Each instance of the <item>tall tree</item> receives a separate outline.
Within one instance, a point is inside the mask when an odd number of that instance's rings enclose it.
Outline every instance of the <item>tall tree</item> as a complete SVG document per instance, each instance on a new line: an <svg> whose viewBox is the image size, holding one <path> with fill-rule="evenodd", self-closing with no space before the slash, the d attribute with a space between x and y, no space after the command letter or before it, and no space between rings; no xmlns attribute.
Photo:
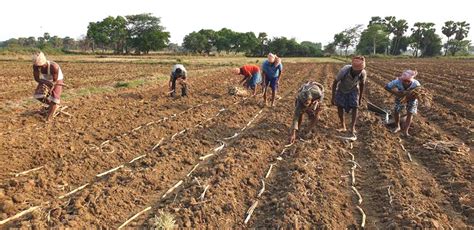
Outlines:
<svg viewBox="0 0 474 230"><path fill-rule="evenodd" d="M455 39L460 41L464 39L468 35L470 28L470 24L465 21L461 21L463 22L458 22L456 23L457 27L456 36L455 34Z"/></svg>
<svg viewBox="0 0 474 230"><path fill-rule="evenodd" d="M453 21L447 21L444 24L443 28L442 26L442 32L447 38L448 39L444 46L445 50L445 54L444 55L446 56L449 49L450 39L451 41L451 36L455 35L457 30L457 24Z"/></svg>
<svg viewBox="0 0 474 230"><path fill-rule="evenodd" d="M345 55L347 56L348 51L349 47L354 47L357 43L360 37L362 25L361 26L360 24L353 27L348 28L341 32L335 35L334 36L334 41L333 43L338 46L345 51Z"/></svg>
<svg viewBox="0 0 474 230"><path fill-rule="evenodd" d="M255 50L256 46L257 48L259 44L259 41L255 34L252 32L247 32L245 33L238 33L237 37L236 50L238 52L243 52L247 54L248 55L250 55L252 50Z"/></svg>
<svg viewBox="0 0 474 230"><path fill-rule="evenodd" d="M49 33L47 32L45 32L43 36L43 37L46 43L47 42L48 42L51 37Z"/></svg>
<svg viewBox="0 0 474 230"><path fill-rule="evenodd" d="M26 43L25 45L29 47L33 47L37 45L36 44L37 42L35 37L31 36L27 38Z"/></svg>
<svg viewBox="0 0 474 230"><path fill-rule="evenodd" d="M58 49L63 47L63 40L57 36L54 36L50 38L48 42L52 47Z"/></svg>
<svg viewBox="0 0 474 230"><path fill-rule="evenodd" d="M208 40L206 36L200 33L193 31L193 32L185 36L183 40L183 48L184 48L189 51L199 53L203 53L206 49L207 44L208 46Z"/></svg>
<svg viewBox="0 0 474 230"><path fill-rule="evenodd" d="M412 40L412 46L415 50L414 55L416 57L418 56L418 52L421 51L421 56L434 56L439 54L442 46L440 37L435 33L434 23L417 22L412 29L412 35L410 36Z"/></svg>
<svg viewBox="0 0 474 230"><path fill-rule="evenodd" d="M204 52L209 55L215 46L217 38L216 33L214 30L210 29L201 29L201 30L197 32L205 37L206 42L204 45Z"/></svg>
<svg viewBox="0 0 474 230"><path fill-rule="evenodd" d="M360 40L356 48L359 53L366 54L371 54L384 53L387 49L390 42L389 35L384 24L372 23L371 25L369 22L369 26L362 32Z"/></svg>
<svg viewBox="0 0 474 230"><path fill-rule="evenodd" d="M269 41L267 33L263 32L260 32L258 36L259 44L259 51L257 55L260 56L264 56L268 51L268 43Z"/></svg>
<svg viewBox="0 0 474 230"><path fill-rule="evenodd" d="M72 38L71 39L68 35L67 37L63 38L63 49L66 50L70 50L74 49L76 45L76 41Z"/></svg>
<svg viewBox="0 0 474 230"><path fill-rule="evenodd" d="M150 51L157 51L167 47L169 40L170 35L169 32L164 31L165 27L161 26L161 19L158 17L156 17L149 13L133 15L126 16L127 22L128 34L129 36L128 40L130 44L130 47L134 49L137 54L143 53L147 54Z"/></svg>
<svg viewBox="0 0 474 230"><path fill-rule="evenodd" d="M215 41L215 46L218 52L224 51L228 53L229 52L234 49L236 40L237 40L237 33L227 28L222 28L222 29L216 32L215 35L216 40Z"/></svg>
<svg viewBox="0 0 474 230"><path fill-rule="evenodd" d="M404 34L407 30L408 28L408 24L406 20L402 19L398 20L395 20L390 22L390 27L391 25L392 32L394 35L393 40L392 38L391 53L393 55L398 55L402 52L399 51L401 50L400 43L403 38L404 38ZM406 45L404 48L405 48L406 51Z"/></svg>
<svg viewBox="0 0 474 230"><path fill-rule="evenodd" d="M449 51L449 53L454 56L458 52L463 50L467 51L470 41L463 39L467 37L470 28L470 24L464 21L461 22L447 21L442 28L442 32L448 39L444 45L445 51L445 57ZM454 38L452 40L451 38L454 34Z"/></svg>

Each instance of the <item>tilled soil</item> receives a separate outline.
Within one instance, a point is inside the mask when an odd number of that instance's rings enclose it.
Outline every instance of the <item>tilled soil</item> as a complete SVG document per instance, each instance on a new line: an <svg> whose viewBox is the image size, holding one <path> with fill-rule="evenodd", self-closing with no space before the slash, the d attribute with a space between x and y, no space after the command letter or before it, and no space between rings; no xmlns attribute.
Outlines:
<svg viewBox="0 0 474 230"><path fill-rule="evenodd" d="M330 104L332 82L342 64L332 63L309 63L287 64L280 84L279 99L274 107L263 107L261 95L253 98L227 96L227 87L235 82L222 67L195 70L190 97L165 98L167 88L164 82L114 90L103 93L75 97L66 102L73 117L60 116L46 125L35 111L39 104L26 104L15 110L2 110L1 136L0 205L0 222L34 206L34 211L6 223L0 227L116 228L139 213L126 227L153 227L160 212L173 214L177 227L241 228L245 227L286 228L313 227L335 229L360 227L362 222L361 210L365 215L365 227L369 229L406 227L463 229L474 227L473 175L474 171L472 152L442 151L438 149L428 149L423 146L432 141L452 141L472 148L472 123L470 91L456 90L459 85L470 87L472 79L473 62L451 61L448 66L455 71L456 80L450 81L450 72L424 60L393 64L377 60L369 62L366 99L385 108L393 108L393 99L382 87L405 69L417 67L422 85L434 85L428 89L435 96L431 107L420 106L408 138L390 132L375 114L368 112L365 105L361 107L357 128L358 140L351 143L336 138L347 134L337 132L338 120L335 107ZM292 146L286 146L294 108L294 100L298 87L307 80L318 81L325 86L324 108L314 133L301 132L302 139ZM96 72L87 73L88 77L71 79L72 90L97 84L112 84L117 81L168 74L168 68L134 64L112 64L102 63ZM6 90L23 80L21 63L7 62L1 65L12 65L12 81L2 78L2 103L7 104L9 99L22 100L28 96L29 83L17 93ZM144 73L113 77L136 68ZM81 67L65 65L63 71ZM14 174L31 169L36 170L20 175ZM362 195L360 201L355 191ZM303 127L308 123L305 116Z"/></svg>

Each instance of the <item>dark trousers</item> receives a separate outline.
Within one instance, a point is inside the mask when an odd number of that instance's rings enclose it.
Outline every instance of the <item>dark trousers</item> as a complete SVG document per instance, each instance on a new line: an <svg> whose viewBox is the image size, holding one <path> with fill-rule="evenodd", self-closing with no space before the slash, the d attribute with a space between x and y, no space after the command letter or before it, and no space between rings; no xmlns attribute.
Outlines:
<svg viewBox="0 0 474 230"><path fill-rule="evenodd" d="M172 82L172 89L170 90L174 91L170 94L173 96L176 95L176 81L180 78L182 77L173 77ZM187 84L185 83L181 83L181 95L183 96L187 96Z"/></svg>

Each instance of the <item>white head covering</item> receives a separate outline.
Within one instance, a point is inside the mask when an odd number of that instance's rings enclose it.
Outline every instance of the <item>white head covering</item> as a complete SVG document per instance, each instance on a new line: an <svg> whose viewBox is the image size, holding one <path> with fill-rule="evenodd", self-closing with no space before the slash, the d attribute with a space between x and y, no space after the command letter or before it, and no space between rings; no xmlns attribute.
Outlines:
<svg viewBox="0 0 474 230"><path fill-rule="evenodd" d="M271 64L272 63L275 61L276 55L272 54L274 53L269 53L268 56L268 60Z"/></svg>
<svg viewBox="0 0 474 230"><path fill-rule="evenodd" d="M39 51L41 52L37 52L33 54L32 59L33 65L38 66L42 66L46 64L47 62L47 60L43 52Z"/></svg>
<svg viewBox="0 0 474 230"><path fill-rule="evenodd" d="M405 70L399 78L400 80L405 81L405 80L408 81L412 81L414 78L418 73L417 71L411 70Z"/></svg>

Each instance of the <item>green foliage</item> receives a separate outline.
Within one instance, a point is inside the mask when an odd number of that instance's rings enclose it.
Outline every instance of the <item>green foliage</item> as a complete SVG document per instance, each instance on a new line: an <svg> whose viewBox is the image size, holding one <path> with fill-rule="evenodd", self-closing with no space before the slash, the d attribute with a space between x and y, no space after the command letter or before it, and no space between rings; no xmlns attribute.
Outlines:
<svg viewBox="0 0 474 230"><path fill-rule="evenodd" d="M394 18L389 23L389 28L391 28L391 32L394 36L392 40L391 47L391 51L390 53L394 55L400 55L402 51L406 51L407 49L409 39L403 35L408 30L408 23L407 21L403 19L397 20Z"/></svg>
<svg viewBox="0 0 474 230"><path fill-rule="evenodd" d="M335 55L336 53L336 44L333 42L332 42L328 44L324 47L323 54L326 56L331 55Z"/></svg>
<svg viewBox="0 0 474 230"><path fill-rule="evenodd" d="M259 41L255 34L252 32L247 32L245 33L238 33L236 37L237 37L236 41L235 42L235 51L238 52L246 53L247 55L251 55L253 50L254 52L259 45Z"/></svg>
<svg viewBox="0 0 474 230"><path fill-rule="evenodd" d="M117 83L113 86L116 88L134 88L142 85L145 84L145 80L143 79L139 79L135 80L127 81L123 81L115 82Z"/></svg>
<svg viewBox="0 0 474 230"><path fill-rule="evenodd" d="M155 51L160 50L167 47L169 40L170 35L169 32L164 31L164 27L160 25L161 21L160 18L152 16L151 14L140 14L134 15L126 16L127 20L128 35L129 35L128 39L130 43L130 47L134 49L136 53L149 53L149 51Z"/></svg>
<svg viewBox="0 0 474 230"><path fill-rule="evenodd" d="M216 32L215 42L215 46L218 52L224 51L229 52L235 49L236 42L238 38L238 33L226 28L222 28L222 29Z"/></svg>
<svg viewBox="0 0 474 230"><path fill-rule="evenodd" d="M464 54L468 53L468 50L470 45L470 41L468 40L464 40L450 39L446 44L447 48L448 47L447 51L453 56L457 55L455 54L459 52L460 52Z"/></svg>
<svg viewBox="0 0 474 230"><path fill-rule="evenodd" d="M415 51L413 56L417 57L420 50L422 56L429 57L439 55L442 47L441 42L441 38L435 33L436 29L434 27L434 23L417 22L411 30L412 32L410 38L412 41L411 46Z"/></svg>
<svg viewBox="0 0 474 230"><path fill-rule="evenodd" d="M333 43L336 47L338 46L345 51L345 55L347 56L347 52L349 47L351 47L355 46L361 35L360 31L362 27L362 25L356 25L356 26L348 28L343 31L339 33L334 35L334 39Z"/></svg>
<svg viewBox="0 0 474 230"><path fill-rule="evenodd" d="M160 25L160 18L153 16L150 14L140 14L136 15L131 15L124 17L120 16L114 17L109 16L101 21L89 23L87 34L87 38L92 42L92 48L93 52L97 48L104 50L111 49L116 53L120 54L124 53L128 53L132 50L139 54L142 53L149 53L149 51L156 51L167 47L168 45L170 35L169 32L164 31L164 27Z"/></svg>
<svg viewBox="0 0 474 230"><path fill-rule="evenodd" d="M468 53L468 49L470 42L469 40L462 40L467 37L470 28L470 24L464 21L461 22L447 21L442 28L442 33L449 39L444 45L445 52L445 56L449 53L453 56L460 51L464 53ZM454 35L454 39L450 39Z"/></svg>
<svg viewBox="0 0 474 230"><path fill-rule="evenodd" d="M322 56L321 44L317 43L314 43L306 41L300 44L294 39L288 39L285 37L278 37L271 39L268 43L268 47L270 51L277 54L281 56L292 57L318 57Z"/></svg>
<svg viewBox="0 0 474 230"><path fill-rule="evenodd" d="M192 32L184 37L183 42L183 48L184 48L192 52L198 53L202 53L201 54L205 51L208 44L208 40L205 35L202 34L198 32Z"/></svg>
<svg viewBox="0 0 474 230"><path fill-rule="evenodd" d="M209 54L214 50L218 52L227 52L244 53L248 56L263 56L270 51L281 56L299 56L303 57L316 56L322 56L321 45L320 43L304 42L300 44L294 39L289 39L285 37L277 37L269 40L266 33L259 33L258 38L253 32L239 33L226 28L223 28L216 32L212 30L204 29L197 32L193 32L185 36L183 40L183 47L187 50L191 52L203 54L204 53Z"/></svg>
<svg viewBox="0 0 474 230"><path fill-rule="evenodd" d="M380 53L385 53L388 49L390 43L389 34L386 26L382 24L376 23L372 23L362 32L360 40L356 48L357 51L362 54L372 54L374 55Z"/></svg>

